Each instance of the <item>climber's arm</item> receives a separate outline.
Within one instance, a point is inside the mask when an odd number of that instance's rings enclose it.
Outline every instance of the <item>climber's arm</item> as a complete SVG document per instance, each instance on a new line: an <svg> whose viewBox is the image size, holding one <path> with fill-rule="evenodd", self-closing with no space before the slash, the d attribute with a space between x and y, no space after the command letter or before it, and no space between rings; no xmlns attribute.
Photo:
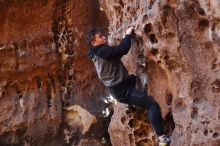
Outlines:
<svg viewBox="0 0 220 146"><path fill-rule="evenodd" d="M122 40L118 46L114 46L114 47L106 45L104 45L101 47L100 48L97 52L97 55L103 58L109 59L117 57L121 57L126 54L127 54L131 46L131 40L130 35L125 35L125 36Z"/></svg>

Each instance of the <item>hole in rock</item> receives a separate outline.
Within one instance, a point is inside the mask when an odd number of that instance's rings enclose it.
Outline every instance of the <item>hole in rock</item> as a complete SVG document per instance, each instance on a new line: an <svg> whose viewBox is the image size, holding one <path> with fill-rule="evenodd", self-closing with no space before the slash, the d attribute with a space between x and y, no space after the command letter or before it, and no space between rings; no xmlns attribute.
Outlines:
<svg viewBox="0 0 220 146"><path fill-rule="evenodd" d="M131 8L130 7L129 5L127 8L127 12L129 12Z"/></svg>
<svg viewBox="0 0 220 146"><path fill-rule="evenodd" d="M65 86L65 80L66 80L64 72L60 70L60 71L57 72L57 80L63 85L61 86Z"/></svg>
<svg viewBox="0 0 220 146"><path fill-rule="evenodd" d="M25 132L26 134L27 128L23 127L19 129L16 131L16 134L20 137L24 136Z"/></svg>
<svg viewBox="0 0 220 146"><path fill-rule="evenodd" d="M192 107L191 110L191 117L192 119L196 119L198 115L198 108L196 107Z"/></svg>
<svg viewBox="0 0 220 146"><path fill-rule="evenodd" d="M119 3L122 7L123 9L124 5L124 4L122 0L119 0Z"/></svg>
<svg viewBox="0 0 220 146"><path fill-rule="evenodd" d="M172 93L170 93L166 95L166 99L165 100L167 105L170 106L172 105L173 96Z"/></svg>
<svg viewBox="0 0 220 146"><path fill-rule="evenodd" d="M160 51L156 48L151 48L150 52L154 55L157 55L159 52ZM157 62L160 63L162 62Z"/></svg>
<svg viewBox="0 0 220 146"><path fill-rule="evenodd" d="M212 92L216 93L220 92L220 80L218 79L216 80L211 84L212 86Z"/></svg>
<svg viewBox="0 0 220 146"><path fill-rule="evenodd" d="M201 83L200 79L196 78L195 80L194 78L190 86L191 92L191 94L194 94L192 95L196 94L199 89L200 89Z"/></svg>
<svg viewBox="0 0 220 146"><path fill-rule="evenodd" d="M196 97L193 97L193 102L194 104L198 104L202 101L202 97L198 96L194 96Z"/></svg>
<svg viewBox="0 0 220 146"><path fill-rule="evenodd" d="M52 82L49 78L46 82L46 87L47 87L46 91L47 103L48 107L51 107L52 106L51 99L52 101L53 87Z"/></svg>
<svg viewBox="0 0 220 146"><path fill-rule="evenodd" d="M217 66L214 62L211 66L211 69L214 70Z"/></svg>
<svg viewBox="0 0 220 146"><path fill-rule="evenodd" d="M69 75L68 78L68 80L74 80L74 76L73 75Z"/></svg>
<svg viewBox="0 0 220 146"><path fill-rule="evenodd" d="M172 135L173 132L175 128L175 124L172 113L170 112L165 116L164 121L165 133L170 134L168 135Z"/></svg>
<svg viewBox="0 0 220 146"><path fill-rule="evenodd" d="M128 124L130 128L132 128L136 127L136 123L137 124L135 119L131 119Z"/></svg>
<svg viewBox="0 0 220 146"><path fill-rule="evenodd" d="M145 121L147 118L147 113L145 109L143 108L138 108L134 115L134 118L138 120Z"/></svg>
<svg viewBox="0 0 220 146"><path fill-rule="evenodd" d="M139 137L140 138L144 137L148 137L148 132L146 128L139 128L141 129L136 129L138 130L134 131L134 135Z"/></svg>
<svg viewBox="0 0 220 146"><path fill-rule="evenodd" d="M134 135L140 137L142 137L144 135L143 130L139 129L135 131L134 130Z"/></svg>
<svg viewBox="0 0 220 146"><path fill-rule="evenodd" d="M151 34L150 33L149 38L152 44L153 43L157 43L158 41L155 34Z"/></svg>
<svg viewBox="0 0 220 146"><path fill-rule="evenodd" d="M64 53L70 55L74 55L74 52L73 47L68 46Z"/></svg>
<svg viewBox="0 0 220 146"><path fill-rule="evenodd" d="M158 60L157 63L162 63L162 61L160 60Z"/></svg>
<svg viewBox="0 0 220 146"><path fill-rule="evenodd" d="M123 116L121 119L122 124L125 124L126 118Z"/></svg>
<svg viewBox="0 0 220 146"><path fill-rule="evenodd" d="M197 10L197 12L201 15L205 15L205 10L203 8L199 7Z"/></svg>
<svg viewBox="0 0 220 146"><path fill-rule="evenodd" d="M4 46L4 44L0 43L0 48L3 48Z"/></svg>
<svg viewBox="0 0 220 146"><path fill-rule="evenodd" d="M155 2L155 0L151 0L149 5L148 9L152 9L153 6Z"/></svg>
<svg viewBox="0 0 220 146"><path fill-rule="evenodd" d="M42 79L40 77L36 77L37 86L40 91L41 89L42 83Z"/></svg>
<svg viewBox="0 0 220 146"><path fill-rule="evenodd" d="M49 75L48 73L48 76L50 80L51 84L53 88L54 90L55 88L55 80L50 73Z"/></svg>
<svg viewBox="0 0 220 146"><path fill-rule="evenodd" d="M200 20L199 23L199 27L208 27L209 25L209 21L206 19L204 18Z"/></svg>
<svg viewBox="0 0 220 146"><path fill-rule="evenodd" d="M126 109L126 113L127 115L131 114L131 111L127 110Z"/></svg>
<svg viewBox="0 0 220 146"><path fill-rule="evenodd" d="M153 24L149 23L145 25L144 30L144 31L146 34L152 31L152 25Z"/></svg>
<svg viewBox="0 0 220 146"><path fill-rule="evenodd" d="M47 97L47 104L49 108L50 106L51 108L52 104L51 102L52 98L49 94Z"/></svg>
<svg viewBox="0 0 220 146"><path fill-rule="evenodd" d="M204 135L207 136L208 136L208 130L206 128L203 132Z"/></svg>
<svg viewBox="0 0 220 146"><path fill-rule="evenodd" d="M23 97L23 95L22 91L18 90L17 93L17 94L19 98L19 99Z"/></svg>
<svg viewBox="0 0 220 146"><path fill-rule="evenodd" d="M148 19L148 15L146 14L143 15L142 23L144 24Z"/></svg>
<svg viewBox="0 0 220 146"><path fill-rule="evenodd" d="M216 138L220 135L216 132L214 132L212 136L214 137L212 138Z"/></svg>
<svg viewBox="0 0 220 146"><path fill-rule="evenodd" d="M133 141L133 135L131 134L129 134L129 140L132 141Z"/></svg>
<svg viewBox="0 0 220 146"><path fill-rule="evenodd" d="M143 139L137 142L136 143L137 146L148 146L149 145L150 146L152 142L151 140L147 139Z"/></svg>
<svg viewBox="0 0 220 146"><path fill-rule="evenodd" d="M207 121L202 121L201 123L204 125L207 125L211 122ZM203 115L202 118L204 118Z"/></svg>
<svg viewBox="0 0 220 146"><path fill-rule="evenodd" d="M172 7L168 4L166 4L165 6L164 4L163 11L166 12L167 14L170 13L172 11Z"/></svg>
<svg viewBox="0 0 220 146"><path fill-rule="evenodd" d="M4 97L5 93L5 91L2 92L2 97Z"/></svg>
<svg viewBox="0 0 220 146"><path fill-rule="evenodd" d="M69 94L73 93L74 87L76 87L76 83L73 82L75 81L68 81L66 88L67 86L67 93Z"/></svg>
<svg viewBox="0 0 220 146"><path fill-rule="evenodd" d="M17 83L16 86L16 93L19 99L20 99L24 96L25 92L26 85L25 81L21 81Z"/></svg>
<svg viewBox="0 0 220 146"><path fill-rule="evenodd" d="M163 8L163 12L161 16L162 23L164 26L165 28L166 26L166 25L169 20L167 19L169 19L169 15L174 12L172 12L172 7L171 6L167 4L167 6L166 4Z"/></svg>
<svg viewBox="0 0 220 146"><path fill-rule="evenodd" d="M126 114L134 113L137 109L133 106L132 105L128 105L128 107L126 109Z"/></svg>

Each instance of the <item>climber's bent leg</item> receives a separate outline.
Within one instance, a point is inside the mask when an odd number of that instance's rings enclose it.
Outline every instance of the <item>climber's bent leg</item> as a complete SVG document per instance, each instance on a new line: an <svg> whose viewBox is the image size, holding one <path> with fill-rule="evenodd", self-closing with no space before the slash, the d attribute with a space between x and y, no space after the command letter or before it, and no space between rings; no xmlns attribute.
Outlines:
<svg viewBox="0 0 220 146"><path fill-rule="evenodd" d="M161 110L157 102L151 96L147 96L144 92L133 87L129 87L127 91L125 96L126 96L128 104L133 105L139 106L147 108L148 112L148 116L157 136L164 134L164 130L163 121L161 113Z"/></svg>

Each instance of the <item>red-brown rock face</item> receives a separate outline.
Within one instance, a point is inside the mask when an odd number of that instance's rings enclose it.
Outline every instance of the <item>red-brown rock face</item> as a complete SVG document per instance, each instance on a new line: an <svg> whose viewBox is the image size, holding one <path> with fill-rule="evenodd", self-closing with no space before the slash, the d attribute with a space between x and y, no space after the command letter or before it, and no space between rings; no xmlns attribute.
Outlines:
<svg viewBox="0 0 220 146"><path fill-rule="evenodd" d="M124 61L131 73L136 73L141 79L143 88L146 88L146 75L148 75L148 94L154 96L161 106L164 118L172 113L175 124L175 129L172 135L172 145L176 146L191 145L220 145L220 125L219 110L220 92L219 87L220 70L219 66L220 56L220 46L219 42L220 38L219 29L220 10L219 12L220 3L216 0L203 1L197 0L193 1L189 0L184 1L168 0L162 0L158 1L152 0L147 1L145 0L126 1L120 0L100 0L101 5L108 16L110 23L109 30L111 35L115 39L110 39L112 44L118 43L128 25L135 25L135 34L130 54L125 57ZM116 135L127 135L129 138L129 133L123 133L121 126L113 125L109 127L112 142L115 146L119 143L126 145L125 143L137 143L141 141L151 140L146 137L140 141L139 136L133 132L131 136L137 139L126 139L115 138ZM124 117L123 110L119 111L113 116L112 123ZM129 123L123 123L125 128ZM149 145L147 142L143 145Z"/></svg>
<svg viewBox="0 0 220 146"><path fill-rule="evenodd" d="M130 25L135 25L135 31L130 52L123 60L130 73L138 75L141 81L140 87L154 97L161 106L163 116L166 121L167 132L172 134L172 146L207 145L216 146L220 145L220 32L220 2L216 0L101 0L45 0L0 0L0 6L0 114L0 145L32 145L59 146L63 145L94 146L109 145L105 138L108 127L108 118L103 117L102 112L105 106L101 100L107 94L106 89L98 79L93 65L87 56L87 46L84 40L85 33L91 28L95 26L99 27L105 31L109 29L109 44L118 44L126 28ZM117 146L146 146L155 145L155 136L146 117L146 111L121 104L117 104L114 108L115 112L112 117L109 129L112 145Z"/></svg>
<svg viewBox="0 0 220 146"><path fill-rule="evenodd" d="M55 73L57 72L59 64L56 50L53 39L53 34L51 31L51 25L53 22L51 18L54 10L54 2L52 1L45 2L17 1L12 2L6 1L1 1L0 4L1 13L0 30L1 33L0 38L1 45L0 54L0 98L0 102L1 106L0 111L1 115L0 122L0 140L2 144L11 143L17 144L22 142L24 144L30 143L38 141L40 145L41 141L50 140L58 132L62 117L61 100L59 83L55 77Z"/></svg>
<svg viewBox="0 0 220 146"><path fill-rule="evenodd" d="M107 131L107 126L104 131L102 126L106 126L107 121L106 118L102 118L102 111L105 107L101 99L106 93L104 86L98 80L92 64L87 57L87 47L84 40L85 33L89 27L107 25L107 19L105 19L104 13L99 10L99 5L98 1L82 0L71 1L61 0L40 0L34 1L24 0L12 1L2 0L0 4L1 13L0 14L0 80L0 114L0 145L12 144L25 145L63 145L68 139L70 144L75 144L82 143L80 140L90 127L91 121L98 120L84 140L89 144L89 139L93 139L92 142L100 143L100 140ZM77 105L77 110L69 111L67 118L63 112L63 108L76 107L72 105ZM75 118L82 119L82 124L73 125L69 119ZM85 115L78 115L81 113L88 113ZM95 18L101 21L93 21ZM80 128L81 125L87 128ZM85 118L88 114L92 115ZM62 122L63 118L66 121ZM85 112L86 109L89 113Z"/></svg>

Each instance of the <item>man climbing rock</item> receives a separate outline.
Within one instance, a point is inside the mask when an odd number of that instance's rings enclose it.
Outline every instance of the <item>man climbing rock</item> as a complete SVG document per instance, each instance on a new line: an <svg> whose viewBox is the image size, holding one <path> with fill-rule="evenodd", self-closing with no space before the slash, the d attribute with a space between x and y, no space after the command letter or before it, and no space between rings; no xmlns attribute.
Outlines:
<svg viewBox="0 0 220 146"><path fill-rule="evenodd" d="M131 35L133 31L134 27L129 27L126 31L125 35L119 45L115 46L110 46L107 44L107 40L105 36L97 29L93 29L87 33L86 39L87 43L91 46L88 53L94 64L98 75L100 79L109 90L110 94L114 97L120 102L132 105L143 107L148 110L148 116L155 132L158 137L159 145L162 146L166 146L170 144L170 138L164 134L164 130L163 121L159 105L151 96L147 96L144 92L140 90L135 88L136 78L134 75L129 75L127 70L123 64L121 60L122 56L127 54L131 46Z"/></svg>

